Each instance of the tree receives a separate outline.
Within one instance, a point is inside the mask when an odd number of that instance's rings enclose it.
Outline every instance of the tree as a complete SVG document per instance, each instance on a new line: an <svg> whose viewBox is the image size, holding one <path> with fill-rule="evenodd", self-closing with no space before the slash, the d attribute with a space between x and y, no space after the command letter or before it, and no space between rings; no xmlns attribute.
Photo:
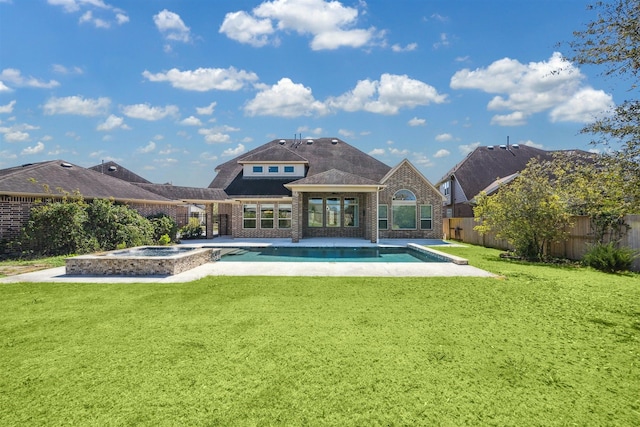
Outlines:
<svg viewBox="0 0 640 427"><path fill-rule="evenodd" d="M540 260L544 258L550 244L554 242L559 242L566 239L566 230L570 224L570 216L564 202L554 189L549 176L544 166L533 159L514 181L500 188L496 194L489 196L482 193L477 200L477 205L474 209L475 220L480 224L473 228L483 234L490 232L495 232L497 237L505 239L512 244L517 255L527 259Z"/></svg>
<svg viewBox="0 0 640 427"><path fill-rule="evenodd" d="M636 99L640 74L640 0L612 0L608 2L599 1L589 7L590 10L597 11L596 19L588 23L585 29L574 32L574 40L568 44L574 54L567 59L581 65L594 65L605 66L604 76L619 77L630 80L629 98L614 108L610 113L585 126L580 132L596 135L594 143L605 144L613 150L613 160L621 163L626 178L632 180L636 187L640 186L640 101ZM620 143L619 149L614 147L613 143Z"/></svg>
<svg viewBox="0 0 640 427"><path fill-rule="evenodd" d="M104 250L113 250L120 246L128 247L152 244L154 243L153 239L154 229L150 221L140 215L134 210L124 205L119 205L110 200L102 199L94 199L87 207L87 219L85 226L88 235L94 236L99 244L100 248Z"/></svg>

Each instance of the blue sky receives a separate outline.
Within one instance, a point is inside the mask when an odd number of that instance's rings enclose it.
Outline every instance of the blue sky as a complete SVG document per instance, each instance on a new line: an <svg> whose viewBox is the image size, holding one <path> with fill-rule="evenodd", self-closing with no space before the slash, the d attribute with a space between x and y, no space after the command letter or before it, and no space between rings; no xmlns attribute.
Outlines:
<svg viewBox="0 0 640 427"><path fill-rule="evenodd" d="M338 137L393 167L406 157L434 183L476 146L510 143L529 144L545 149L591 149L588 136L578 134L582 125L621 101L625 94L591 68L578 68L562 58L573 32L594 18L585 1L541 0L371 1L279 0L261 1L151 0L0 0L0 168L60 158L86 167L112 160L154 182L204 187L215 177L215 166L275 138Z"/></svg>

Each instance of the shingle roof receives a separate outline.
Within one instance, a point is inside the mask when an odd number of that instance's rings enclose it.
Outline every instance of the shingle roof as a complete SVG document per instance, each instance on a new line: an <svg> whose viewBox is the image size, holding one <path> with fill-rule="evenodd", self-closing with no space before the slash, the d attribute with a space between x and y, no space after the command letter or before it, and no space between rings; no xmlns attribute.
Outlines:
<svg viewBox="0 0 640 427"><path fill-rule="evenodd" d="M151 183L151 182L129 170L116 163L112 161L107 162L88 168L89 169L94 170L103 174L118 178L125 181L133 183Z"/></svg>
<svg viewBox="0 0 640 427"><path fill-rule="evenodd" d="M524 145L520 145L517 149L512 147L508 150L496 147L492 149L485 146L477 148L461 162L441 178L438 185L453 175L461 187L468 201L489 185L496 180L523 170L532 158L537 158L541 160L552 160L553 152L547 151Z"/></svg>
<svg viewBox="0 0 640 427"><path fill-rule="evenodd" d="M312 176L291 182L290 184L301 185L379 185L378 182L356 175L335 169L331 169L331 170L316 174Z"/></svg>
<svg viewBox="0 0 640 427"><path fill-rule="evenodd" d="M216 167L217 174L208 187L213 188L223 188L230 196L251 192L251 194L269 194L278 195L284 193L291 194L281 186L298 178L293 178L280 180L271 178L260 179L256 178L242 180L242 165L237 162L242 159L257 158L263 155L270 156L279 149L285 148L308 161L308 168L306 172L306 177L311 177L317 174L335 169L378 182L390 170L389 166L337 138L317 138L310 143L306 140L285 139L283 144L279 138L274 140ZM249 185L252 189L244 189L243 184Z"/></svg>
<svg viewBox="0 0 640 427"><path fill-rule="evenodd" d="M136 183L135 185L149 191L162 196L166 198L178 201L201 202L207 202L227 200L228 196L223 190L214 188L204 188L177 186L166 184L150 184Z"/></svg>
<svg viewBox="0 0 640 427"><path fill-rule="evenodd" d="M99 173L94 170L85 168L60 160L54 160L10 168L0 171L0 193L18 195L46 196L51 195L57 196L61 195L60 190L71 194L77 191L84 197L88 199L99 198L113 198L120 201L142 201L164 203L173 203L173 201L123 180ZM43 187L48 186L49 192Z"/></svg>
<svg viewBox="0 0 640 427"><path fill-rule="evenodd" d="M277 144L279 145L270 145L264 149L239 158L238 163L251 162L308 162L308 160L297 153L296 153L283 145Z"/></svg>

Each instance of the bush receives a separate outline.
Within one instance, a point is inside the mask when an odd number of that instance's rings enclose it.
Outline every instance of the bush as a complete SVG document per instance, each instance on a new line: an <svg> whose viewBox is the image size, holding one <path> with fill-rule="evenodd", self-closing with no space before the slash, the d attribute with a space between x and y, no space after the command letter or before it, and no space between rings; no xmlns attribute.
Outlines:
<svg viewBox="0 0 640 427"><path fill-rule="evenodd" d="M628 271L637 255L632 249L624 247L619 249L613 242L605 244L599 243L593 244L584 256L582 261L584 265L592 267L598 270L610 273L621 271Z"/></svg>
<svg viewBox="0 0 640 427"><path fill-rule="evenodd" d="M157 241L158 244L164 246L168 245L171 241L170 237L166 234L165 234L161 236Z"/></svg>
<svg viewBox="0 0 640 427"><path fill-rule="evenodd" d="M153 237L154 241L160 243L160 239L167 235L169 239L169 242L175 242L177 238L178 226L175 220L169 216L163 213L153 215L146 217L151 223L154 229Z"/></svg>
<svg viewBox="0 0 640 427"><path fill-rule="evenodd" d="M153 244L154 228L149 220L141 216L134 210L124 205L116 205L111 201L103 199L95 199L87 208L87 214L86 229L87 235L94 236L102 250L112 250L120 246L128 247Z"/></svg>
<svg viewBox="0 0 640 427"><path fill-rule="evenodd" d="M187 240L190 239L196 239L201 237L203 233L202 228L200 222L197 218L190 218L188 224L184 226L180 229L180 237Z"/></svg>

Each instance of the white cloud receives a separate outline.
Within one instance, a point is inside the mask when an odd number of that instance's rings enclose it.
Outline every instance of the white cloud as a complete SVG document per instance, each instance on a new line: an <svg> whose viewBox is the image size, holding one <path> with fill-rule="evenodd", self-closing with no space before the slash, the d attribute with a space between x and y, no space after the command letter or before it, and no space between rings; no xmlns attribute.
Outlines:
<svg viewBox="0 0 640 427"><path fill-rule="evenodd" d="M487 104L488 110L504 110L512 112L494 116L492 123L504 126L511 126L524 124L530 115L547 110L551 110L550 117L552 121L574 121L585 122L592 120L594 116L608 109L612 104L612 98L602 91L597 91L588 87L582 87L582 82L585 78L581 71L563 58L560 53L556 52L546 61L523 64L514 59L506 58L496 61L487 67L474 70L464 69L456 72L451 79L450 86L454 89L477 89L489 93L497 94ZM584 101L590 104L579 104Z"/></svg>
<svg viewBox="0 0 640 427"><path fill-rule="evenodd" d="M198 133L204 136L205 142L209 144L224 143L228 143L231 139L228 134L224 133L225 129L221 129L215 128L209 129L203 128L198 130Z"/></svg>
<svg viewBox="0 0 640 427"><path fill-rule="evenodd" d="M16 100L13 100L8 103L9 104L4 105L0 105L0 113L3 114L9 114L13 112L13 109L16 103Z"/></svg>
<svg viewBox="0 0 640 427"><path fill-rule="evenodd" d="M433 44L434 49L438 49L442 47L448 47L450 44L449 38L447 34L445 33L441 33L440 36L439 41Z"/></svg>
<svg viewBox="0 0 640 427"><path fill-rule="evenodd" d="M364 80L358 81L354 89L335 98L330 98L327 102L331 107L350 112L359 111L366 111L374 113L390 115L397 114L401 108L413 108L434 103L443 103L448 99L446 95L439 94L435 88L421 81L412 79L405 75L382 74L379 81Z"/></svg>
<svg viewBox="0 0 640 427"><path fill-rule="evenodd" d="M384 37L384 32L379 32L373 27L366 29L356 28L360 12L357 8L343 6L339 1L311 0L274 0L264 2L252 10L252 15L244 11L240 11L227 14L219 30L220 32L237 41L259 47L270 43L277 44L279 40L275 36L276 30L286 33L293 31L301 35L310 35L312 39L310 45L313 50L337 49L344 46L353 47L361 47L369 45L377 39ZM365 2L360 2L359 7L366 7Z"/></svg>
<svg viewBox="0 0 640 427"><path fill-rule="evenodd" d="M427 120L415 117L411 119L408 121L409 126L415 127L418 126L422 126L426 125L426 121Z"/></svg>
<svg viewBox="0 0 640 427"><path fill-rule="evenodd" d="M192 126L202 126L202 123L200 119L194 116L190 116L187 118L183 119L180 123L181 125Z"/></svg>
<svg viewBox="0 0 640 427"><path fill-rule="evenodd" d="M315 114L323 115L328 112L326 106L321 102L314 99L311 89L299 84L294 83L288 78L282 78L278 83L261 91L251 100L245 105L244 110L247 115L252 116L273 116L290 118Z"/></svg>
<svg viewBox="0 0 640 427"><path fill-rule="evenodd" d="M54 80L50 80L49 82L43 81L30 76L31 77L26 77L22 76L21 71L16 69L8 68L3 70L0 74L0 81L8 83L16 87L20 87L43 88L47 89L56 87L60 85L60 83Z"/></svg>
<svg viewBox="0 0 640 427"><path fill-rule="evenodd" d="M218 160L218 157L215 155L209 152L204 152L200 154L200 158L206 161L214 161Z"/></svg>
<svg viewBox="0 0 640 427"><path fill-rule="evenodd" d="M12 129L5 132L4 133L4 138L7 142L11 143L20 142L24 142L30 140L30 136L27 132L23 132L19 130L13 129Z"/></svg>
<svg viewBox="0 0 640 427"><path fill-rule="evenodd" d="M515 111L511 113L504 115L494 115L491 120L491 124L494 124L502 126L518 126L523 125L527 123L527 116L523 112L519 111Z"/></svg>
<svg viewBox="0 0 640 427"><path fill-rule="evenodd" d="M152 152L156 149L156 143L153 141L149 141L149 142L146 146L142 147L139 147L136 151L136 152L144 154Z"/></svg>
<svg viewBox="0 0 640 427"><path fill-rule="evenodd" d="M63 65L59 64L55 64L52 66L52 70L56 73L66 75L79 75L84 73L84 72L81 68L76 66L72 67L66 67Z"/></svg>
<svg viewBox="0 0 640 427"><path fill-rule="evenodd" d="M110 28L113 23L120 25L130 21L125 11L106 3L102 0L48 0L49 4L55 6L61 6L66 13L73 13L85 11L79 20L80 23L90 22L97 28ZM95 17L94 14L98 14L102 17Z"/></svg>
<svg viewBox="0 0 640 427"><path fill-rule="evenodd" d="M520 145L524 145L529 146L534 148L543 149L545 145L536 143L530 140L526 140L528 141L523 141L519 142Z"/></svg>
<svg viewBox="0 0 640 427"><path fill-rule="evenodd" d="M242 144L237 144L239 145L235 148L230 148L226 150L223 151L222 156L225 157L232 157L237 156L245 152L245 146Z"/></svg>
<svg viewBox="0 0 640 427"><path fill-rule="evenodd" d="M28 147L22 150L21 154L24 155L30 155L37 154L43 151L45 147L45 146L42 142L38 142L35 146L31 147Z"/></svg>
<svg viewBox="0 0 640 427"><path fill-rule="evenodd" d="M376 148L372 150L368 153L368 154L372 156L381 156L385 154L386 152L387 151L383 148Z"/></svg>
<svg viewBox="0 0 640 427"><path fill-rule="evenodd" d="M152 82L169 82L173 87L181 89L197 91L222 90L236 91L241 89L248 83L257 81L258 77L255 73L242 70L236 70L233 66L226 69L216 68L199 68L195 70L181 71L175 68L165 73L159 73L153 74L146 70L141 74L147 79Z"/></svg>
<svg viewBox="0 0 640 427"><path fill-rule="evenodd" d="M444 149L440 149L435 153L433 157L436 158L441 158L446 157L450 155L450 153L448 150Z"/></svg>
<svg viewBox="0 0 640 427"><path fill-rule="evenodd" d="M202 115L212 115L217 104L216 102L211 102L208 106L204 107L196 107L196 110L197 114Z"/></svg>
<svg viewBox="0 0 640 427"><path fill-rule="evenodd" d="M447 133L443 133L443 134L436 135L435 140L440 142L444 142L453 140L453 136L451 134Z"/></svg>
<svg viewBox="0 0 640 427"><path fill-rule="evenodd" d="M8 92L12 91L11 89L4 84L4 82L0 81L0 92Z"/></svg>
<svg viewBox="0 0 640 427"><path fill-rule="evenodd" d="M178 107L174 105L168 105L164 107L153 107L148 104L135 104L122 107L122 110L125 115L132 118L140 119L150 121L155 121L160 120L168 116L177 116L179 111Z"/></svg>
<svg viewBox="0 0 640 427"><path fill-rule="evenodd" d="M158 30L164 35L167 40L176 41L187 43L191 41L190 28L185 25L179 15L166 9L153 16L154 22Z"/></svg>
<svg viewBox="0 0 640 427"><path fill-rule="evenodd" d="M480 142L476 142L471 144L465 145L460 145L458 148L460 153L464 156L472 152L478 147L482 144Z"/></svg>
<svg viewBox="0 0 640 427"><path fill-rule="evenodd" d="M569 122L588 123L614 108L614 102L612 96L601 90L597 90L587 87L577 92L563 104L556 107L550 112L550 118L552 122Z"/></svg>
<svg viewBox="0 0 640 427"><path fill-rule="evenodd" d="M339 129L338 132L338 134L346 138L350 138L354 136L355 134L353 131L345 129Z"/></svg>
<svg viewBox="0 0 640 427"><path fill-rule="evenodd" d="M426 167L433 167L434 165L433 161L423 154L419 153L412 153L411 158L412 163L417 166L425 168Z"/></svg>
<svg viewBox="0 0 640 427"><path fill-rule="evenodd" d="M410 151L406 149L402 150L395 148L389 148L389 153L396 156L406 156L409 152Z"/></svg>
<svg viewBox="0 0 640 427"><path fill-rule="evenodd" d="M127 130L130 129L125 123L124 125L124 119L115 115L111 114L105 121L97 126L97 131L110 131L118 128Z"/></svg>
<svg viewBox="0 0 640 427"><path fill-rule="evenodd" d="M97 98L99 99L84 98L80 96L70 96L68 97L58 98L54 97L48 100L43 107L45 115L65 114L69 114L87 116L95 116L103 114L109 109L111 102L109 98L103 97Z"/></svg>
<svg viewBox="0 0 640 427"><path fill-rule="evenodd" d="M397 44L392 45L391 49L395 52L408 52L416 50L418 46L418 44L414 42L407 45L403 47L401 45Z"/></svg>
<svg viewBox="0 0 640 427"><path fill-rule="evenodd" d="M255 47L261 47L269 43L269 36L275 32L270 19L260 19L253 17L244 11L227 13L221 26L219 32L226 35L230 38L244 44L249 44Z"/></svg>

